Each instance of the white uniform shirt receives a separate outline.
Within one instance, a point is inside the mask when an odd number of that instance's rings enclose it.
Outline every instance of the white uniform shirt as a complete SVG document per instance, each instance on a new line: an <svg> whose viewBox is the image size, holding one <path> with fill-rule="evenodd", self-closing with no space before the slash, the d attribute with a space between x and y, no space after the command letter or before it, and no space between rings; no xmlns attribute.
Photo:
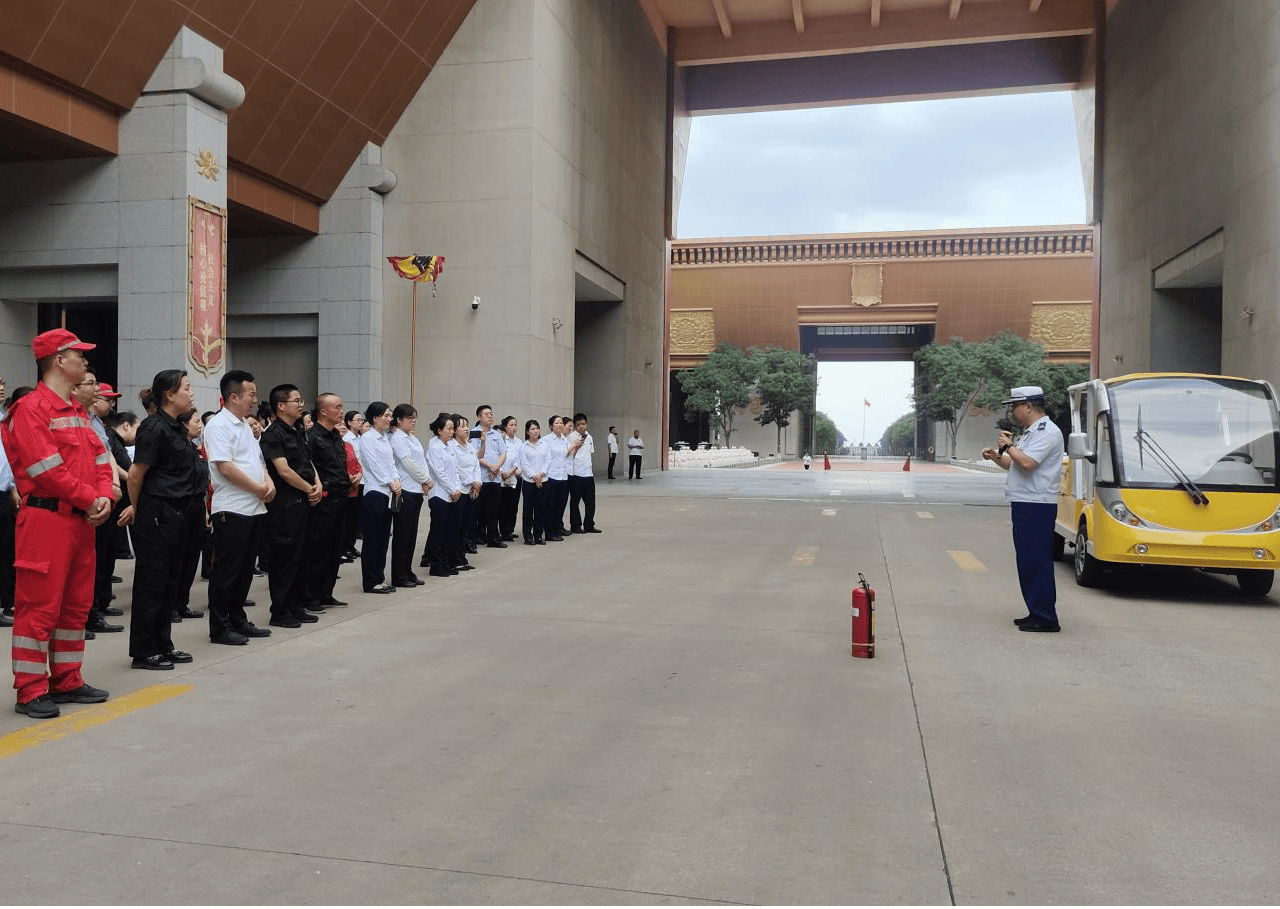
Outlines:
<svg viewBox="0 0 1280 909"><path fill-rule="evenodd" d="M480 470L478 460L468 446L460 444L455 439L450 441L449 445L454 454L457 465L459 481L464 490L469 490L472 484L480 481Z"/></svg>
<svg viewBox="0 0 1280 909"><path fill-rule="evenodd" d="M426 454L428 469L434 485L429 494L430 498L440 499L448 502L452 494L461 492L462 488L458 472L456 459L446 443L442 442L438 436L432 438L428 444Z"/></svg>
<svg viewBox="0 0 1280 909"><path fill-rule="evenodd" d="M343 441L351 445L356 457L357 461L361 466L361 470L363 473L363 462L361 457L359 440L360 436L349 430L343 437Z"/></svg>
<svg viewBox="0 0 1280 909"><path fill-rule="evenodd" d="M619 445L617 437L615 433L608 433L607 440L608 451L612 454L617 454L619 451Z"/></svg>
<svg viewBox="0 0 1280 909"><path fill-rule="evenodd" d="M224 408L211 418L205 427L203 435L213 489L211 513L226 512L239 515L254 516L267 513L266 505L255 494L237 487L224 477L217 467L217 462L226 462L239 469L253 482L265 483L266 469L259 442L255 438L247 420L239 418Z"/></svg>
<svg viewBox="0 0 1280 909"><path fill-rule="evenodd" d="M569 467L569 461L566 455L568 447L568 441L563 437L553 433L541 439L541 444L547 447L547 478L558 481L567 480Z"/></svg>
<svg viewBox="0 0 1280 909"><path fill-rule="evenodd" d="M402 488L415 493L420 493L421 485L429 479L424 450L420 440L415 436L396 428L389 433L394 458Z"/></svg>
<svg viewBox="0 0 1280 909"><path fill-rule="evenodd" d="M627 443L630 455L639 455L644 447L642 439L634 437L628 438Z"/></svg>
<svg viewBox="0 0 1280 909"><path fill-rule="evenodd" d="M523 478L528 482L533 482L539 475L545 479L548 456L550 450L545 439L540 439L538 443L534 443L528 440L523 441L520 445L519 458Z"/></svg>
<svg viewBox="0 0 1280 909"><path fill-rule="evenodd" d="M389 439L374 428L370 428L360 438L360 455L364 470L364 489L366 495L372 492L379 492L390 498L392 493L389 485L400 477L395 464L394 454Z"/></svg>
<svg viewBox="0 0 1280 909"><path fill-rule="evenodd" d="M1032 472L1025 471L1014 462L1009 469L1005 491L1006 499L1012 502L1056 504L1064 450L1062 431L1046 415L1031 426L1013 443L1019 450L1037 462L1037 466Z"/></svg>
<svg viewBox="0 0 1280 909"><path fill-rule="evenodd" d="M515 489L523 472L516 472L520 467L520 452L522 445L521 441L515 437L508 437L504 435L503 440L506 458L501 469L500 475L511 471L511 476L502 481L502 485Z"/></svg>
<svg viewBox="0 0 1280 909"><path fill-rule="evenodd" d="M585 440L581 447L569 457L569 474L578 477L593 477L592 457L594 453L594 441L589 431L585 436ZM579 432L575 431L568 436L568 447L572 447L581 437Z"/></svg>
<svg viewBox="0 0 1280 909"><path fill-rule="evenodd" d="M485 435L485 450L484 459L490 466L498 466L506 453L505 434L493 426ZM500 468L498 477L492 477L488 468L479 465L481 483L501 483L501 470L505 468L505 462ZM471 436L468 444L469 450L478 458L480 446L480 433L476 433Z"/></svg>

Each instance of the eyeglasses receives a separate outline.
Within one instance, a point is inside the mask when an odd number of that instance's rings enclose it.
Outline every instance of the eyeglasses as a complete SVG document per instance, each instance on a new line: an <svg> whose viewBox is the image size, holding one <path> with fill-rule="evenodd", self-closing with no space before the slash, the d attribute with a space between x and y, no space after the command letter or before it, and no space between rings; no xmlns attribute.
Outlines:
<svg viewBox="0 0 1280 909"><path fill-rule="evenodd" d="M303 404L303 398L291 398L286 400L282 403L293 404Z"/></svg>
<svg viewBox="0 0 1280 909"><path fill-rule="evenodd" d="M97 387L99 383L95 381L86 382L76 383L75 387ZM4 384L1 381L0 384Z"/></svg>

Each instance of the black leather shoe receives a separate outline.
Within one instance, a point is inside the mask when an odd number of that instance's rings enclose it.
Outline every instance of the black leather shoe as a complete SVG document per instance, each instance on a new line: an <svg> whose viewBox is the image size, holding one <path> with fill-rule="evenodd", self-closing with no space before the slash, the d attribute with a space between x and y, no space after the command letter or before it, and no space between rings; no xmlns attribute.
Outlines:
<svg viewBox="0 0 1280 909"><path fill-rule="evenodd" d="M331 596L322 601L322 605L328 608L343 608L349 605L347 602L339 600Z"/></svg>
<svg viewBox="0 0 1280 909"><path fill-rule="evenodd" d="M12 627L14 623L13 619L6 614L0 613L0 628L5 627Z"/></svg>
<svg viewBox="0 0 1280 909"><path fill-rule="evenodd" d="M134 658L131 665L132 668L152 670L172 670L175 665L162 655L158 654L143 658Z"/></svg>
<svg viewBox="0 0 1280 909"><path fill-rule="evenodd" d="M364 590L365 593L374 594L389 594L395 591L395 587L386 584L382 584Z"/></svg>
<svg viewBox="0 0 1280 909"><path fill-rule="evenodd" d="M19 702L15 704L15 712L39 719L54 718L60 716L60 709L48 694L37 697L28 702Z"/></svg>
<svg viewBox="0 0 1280 909"><path fill-rule="evenodd" d="M115 584L123 583L123 578L116 575L112 575L109 582Z"/></svg>
<svg viewBox="0 0 1280 909"><path fill-rule="evenodd" d="M407 578L392 579L392 586L399 588L412 588L418 585L416 583L413 579Z"/></svg>
<svg viewBox="0 0 1280 909"><path fill-rule="evenodd" d="M1028 622L1033 620L1033 616L1029 614L1027 615L1013 620L1013 624L1020 626Z"/></svg>
<svg viewBox="0 0 1280 909"><path fill-rule="evenodd" d="M524 545L535 545L535 541L532 536L524 537Z"/></svg>
<svg viewBox="0 0 1280 909"><path fill-rule="evenodd" d="M107 622L105 618L98 617L89 619L86 624L86 631L98 633L112 633L121 632L125 629L123 625L118 625Z"/></svg>
<svg viewBox="0 0 1280 909"><path fill-rule="evenodd" d="M87 641L96 639L95 633L91 631L84 631L84 639Z"/></svg>
<svg viewBox="0 0 1280 909"><path fill-rule="evenodd" d="M171 611L170 620L173 624L179 623L183 620L181 614L176 610Z"/></svg>
<svg viewBox="0 0 1280 909"><path fill-rule="evenodd" d="M236 646L248 644L248 638L245 634L232 630L228 630L216 636L211 636L211 642L217 644L231 645Z"/></svg>
<svg viewBox="0 0 1280 909"><path fill-rule="evenodd" d="M273 617L269 622L270 625L278 627L289 628L300 628L302 623L292 617L278 619Z"/></svg>
<svg viewBox="0 0 1280 909"><path fill-rule="evenodd" d="M429 571L429 576L444 577L450 577L457 573L456 571L447 568L432 566Z"/></svg>
<svg viewBox="0 0 1280 909"><path fill-rule="evenodd" d="M475 570L476 566L469 563L464 563L456 567L456 571L466 571Z"/></svg>
<svg viewBox="0 0 1280 909"><path fill-rule="evenodd" d="M477 554L478 550L476 546L469 543L465 546L467 554Z"/></svg>
<svg viewBox="0 0 1280 909"><path fill-rule="evenodd" d="M189 607L184 607L176 611L184 619L196 619L204 617L204 612L190 609Z"/></svg>
<svg viewBox="0 0 1280 909"><path fill-rule="evenodd" d="M246 599L243 604L243 608L252 608L256 606L256 601L250 599Z"/></svg>
<svg viewBox="0 0 1280 909"><path fill-rule="evenodd" d="M302 624L306 624L317 623L320 618L316 615L305 612L294 613L293 617Z"/></svg>
<svg viewBox="0 0 1280 909"><path fill-rule="evenodd" d="M431 568L430 561L425 557L420 560L419 567L422 568Z"/></svg>
<svg viewBox="0 0 1280 909"><path fill-rule="evenodd" d="M236 629L238 633L249 638L258 638L271 636L272 632L268 629L261 628L250 622Z"/></svg>
<svg viewBox="0 0 1280 909"><path fill-rule="evenodd" d="M514 542L518 538L516 534L512 533L508 534L504 534L502 537L503 540L507 542Z"/></svg>
<svg viewBox="0 0 1280 909"><path fill-rule="evenodd" d="M591 527L579 532L586 533L598 534L603 533L601 529L595 527Z"/></svg>
<svg viewBox="0 0 1280 909"><path fill-rule="evenodd" d="M548 542L559 542L564 541L563 535L555 534L550 534L545 537Z"/></svg>
<svg viewBox="0 0 1280 909"><path fill-rule="evenodd" d="M173 650L163 655L166 659L175 664L184 663L189 663L193 662L193 658L191 654L180 650Z"/></svg>
<svg viewBox="0 0 1280 909"><path fill-rule="evenodd" d="M117 617L123 615L123 610L117 607L109 606L103 609L103 614L106 616Z"/></svg>
<svg viewBox="0 0 1280 909"><path fill-rule="evenodd" d="M1060 632L1060 624L1051 624L1043 622L1038 619L1033 618L1018 626L1019 630L1025 632Z"/></svg>
<svg viewBox="0 0 1280 909"><path fill-rule="evenodd" d="M536 537L534 541L535 545L545 545L545 540L540 537Z"/></svg>
<svg viewBox="0 0 1280 909"><path fill-rule="evenodd" d="M488 548L508 548L508 544L506 542L498 541L493 541L486 544Z"/></svg>
<svg viewBox="0 0 1280 909"><path fill-rule="evenodd" d="M304 609L308 612L320 614L324 613L327 610L325 606L317 602L306 603Z"/></svg>
<svg viewBox="0 0 1280 909"><path fill-rule="evenodd" d="M53 702L58 704L67 703L75 703L88 704L104 702L109 698L109 692L105 690L96 688L84 682L79 688L64 692L49 691L49 696Z"/></svg>
<svg viewBox="0 0 1280 909"><path fill-rule="evenodd" d="M253 577L261 577L265 576L265 572L260 569L255 569L252 574Z"/></svg>

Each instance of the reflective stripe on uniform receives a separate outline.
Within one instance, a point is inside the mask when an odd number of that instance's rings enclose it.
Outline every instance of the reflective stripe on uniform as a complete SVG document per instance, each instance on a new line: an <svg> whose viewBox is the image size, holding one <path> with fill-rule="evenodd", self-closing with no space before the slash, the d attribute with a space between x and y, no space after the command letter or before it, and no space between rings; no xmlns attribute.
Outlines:
<svg viewBox="0 0 1280 909"><path fill-rule="evenodd" d="M47 673L47 664L21 660L12 660L12 669L15 674L20 673L43 675Z"/></svg>
<svg viewBox="0 0 1280 909"><path fill-rule="evenodd" d="M76 416L71 417L60 417L52 419L49 424L49 430L55 430L81 428L85 428L90 426L89 420Z"/></svg>
<svg viewBox="0 0 1280 909"><path fill-rule="evenodd" d="M14 635L11 642L13 647L39 651L42 652L47 652L48 648L48 642L24 636Z"/></svg>
<svg viewBox="0 0 1280 909"><path fill-rule="evenodd" d="M63 459L60 453L56 453L37 462L25 469L29 477L34 478L53 468L63 464Z"/></svg>
<svg viewBox="0 0 1280 909"><path fill-rule="evenodd" d="M50 664L65 664L72 663L77 664L82 662L83 654L82 650L74 650L70 651L55 651L50 654Z"/></svg>
<svg viewBox="0 0 1280 909"><path fill-rule="evenodd" d="M52 630L51 640L64 641L83 641L84 637L84 630L59 629L61 628Z"/></svg>

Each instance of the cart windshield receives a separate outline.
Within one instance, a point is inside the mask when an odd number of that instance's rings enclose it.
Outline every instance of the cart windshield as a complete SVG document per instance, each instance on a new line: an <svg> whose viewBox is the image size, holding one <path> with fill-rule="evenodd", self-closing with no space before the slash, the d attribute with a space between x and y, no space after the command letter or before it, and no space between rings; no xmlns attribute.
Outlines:
<svg viewBox="0 0 1280 909"><path fill-rule="evenodd" d="M1109 387L1114 442L1121 485L1138 487L1177 488L1186 480L1203 489L1236 490L1277 490L1277 407L1265 384L1235 379L1196 377L1161 377L1132 380Z"/></svg>

